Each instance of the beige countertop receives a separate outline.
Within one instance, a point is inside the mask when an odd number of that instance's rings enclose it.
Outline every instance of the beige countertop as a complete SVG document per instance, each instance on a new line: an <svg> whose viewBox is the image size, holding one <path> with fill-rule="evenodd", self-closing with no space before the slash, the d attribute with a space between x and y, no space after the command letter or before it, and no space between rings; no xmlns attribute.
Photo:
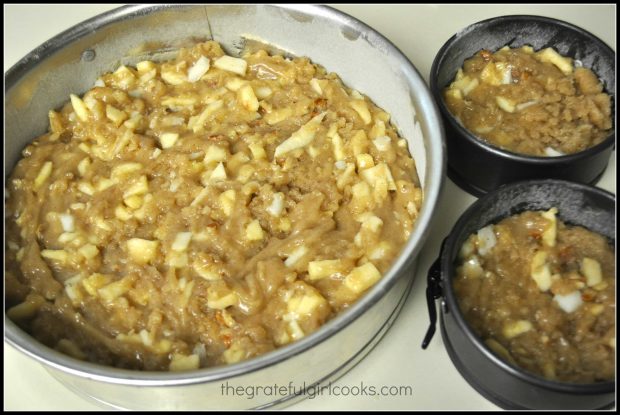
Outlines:
<svg viewBox="0 0 620 415"><path fill-rule="evenodd" d="M498 408L474 390L460 375L448 357L438 332L427 350L423 351L420 347L428 322L424 293L426 282L426 271L437 255L440 243L460 215L475 199L457 187L447 178L437 215L443 219L435 221L434 229L419 257L418 270L412 293L395 323L375 349L359 364L335 383L342 390L361 385L410 387L411 393L405 393L400 396L322 396L300 402L290 407L291 410L370 410L374 409L415 410L493 410ZM405 53L426 80L435 54L447 39L469 24L494 16L513 14L532 14L553 17L575 24L595 34L615 50L616 10L613 5L339 5L337 8L361 20L383 34ZM30 51L51 37L80 22L118 6L112 5L4 5L4 67L5 71ZM97 410L101 407L78 396L59 383L39 364L4 342L4 410ZM616 187L615 151L610 164L598 186L615 193Z"/></svg>

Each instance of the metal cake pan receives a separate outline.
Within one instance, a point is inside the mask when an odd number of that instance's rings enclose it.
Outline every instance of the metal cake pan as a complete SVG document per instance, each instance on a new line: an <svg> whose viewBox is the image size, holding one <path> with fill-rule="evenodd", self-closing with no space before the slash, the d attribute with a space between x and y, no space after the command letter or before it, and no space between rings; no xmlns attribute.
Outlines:
<svg viewBox="0 0 620 415"><path fill-rule="evenodd" d="M133 64L144 59L166 59L179 47L210 39L220 42L228 53L236 55L245 47L256 44L291 55L308 57L328 70L339 74L347 85L361 91L392 115L392 122L409 144L424 192L424 200L418 220L405 247L383 279L348 310L330 321L319 330L295 343L256 358L236 364L180 373L130 371L76 360L38 343L5 316L5 341L42 363L56 378L75 391L110 407L147 410L184 409L222 409L263 408L289 404L305 396L293 393L282 396L256 396L252 398L224 395L222 385L241 387L271 384L309 386L335 379L353 366L375 345L388 328L406 299L414 275L415 259L428 235L445 174L444 138L438 110L421 76L408 59L387 39L360 21L328 7L304 5L197 6L138 5L122 7L92 18L52 38L23 58L5 74L5 179L15 165L24 146L47 129L47 110L63 105L70 93L83 93L92 86L98 75L122 64Z"/></svg>

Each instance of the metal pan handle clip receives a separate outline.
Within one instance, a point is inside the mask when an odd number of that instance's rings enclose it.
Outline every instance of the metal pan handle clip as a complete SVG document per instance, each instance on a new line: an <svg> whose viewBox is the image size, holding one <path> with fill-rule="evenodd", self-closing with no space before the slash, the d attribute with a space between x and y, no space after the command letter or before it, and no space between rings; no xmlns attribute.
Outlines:
<svg viewBox="0 0 620 415"><path fill-rule="evenodd" d="M427 280L426 297L429 315L430 324L422 343L422 350L427 348L435 333L436 329L437 314L435 300L442 297L442 292L440 280L441 280L441 269L440 265L441 259L441 254L430 267L427 276Z"/></svg>

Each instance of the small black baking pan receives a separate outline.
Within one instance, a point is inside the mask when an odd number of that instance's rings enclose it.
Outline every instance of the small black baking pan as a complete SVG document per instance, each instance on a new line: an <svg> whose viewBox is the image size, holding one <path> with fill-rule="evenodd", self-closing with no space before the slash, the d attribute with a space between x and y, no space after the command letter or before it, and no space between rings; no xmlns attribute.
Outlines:
<svg viewBox="0 0 620 415"><path fill-rule="evenodd" d="M478 392L497 405L505 409L596 409L609 407L614 401L615 382L580 384L551 381L530 373L501 359L491 351L469 326L461 313L453 290L452 279L456 271L456 262L459 250L469 235L490 224L496 223L505 218L528 210L537 211L558 207L560 219L568 224L581 226L605 236L615 245L615 195L588 185L549 179L520 182L504 185L481 198L465 211L443 243L439 257L428 272L427 298L431 324L421 347L426 348L434 334L437 315L435 300L440 299L441 332L443 341L451 359L461 374Z"/></svg>
<svg viewBox="0 0 620 415"><path fill-rule="evenodd" d="M591 184L596 183L605 170L615 143L615 122L608 137L600 143L581 152L557 157L539 157L517 154L501 149L479 139L456 120L445 104L442 92L454 79L457 71L466 60L482 49L495 51L505 46L513 48L529 45L536 50L552 47L563 56L567 56L579 61L597 75L604 85L604 91L612 97L612 114L615 114L615 54L611 48L592 34L576 26L552 18L522 15L496 17L473 24L451 37L438 52L431 67L430 84L432 93L440 109L446 130L448 165L448 175L459 186L470 193L479 196L503 184L521 180L552 178Z"/></svg>

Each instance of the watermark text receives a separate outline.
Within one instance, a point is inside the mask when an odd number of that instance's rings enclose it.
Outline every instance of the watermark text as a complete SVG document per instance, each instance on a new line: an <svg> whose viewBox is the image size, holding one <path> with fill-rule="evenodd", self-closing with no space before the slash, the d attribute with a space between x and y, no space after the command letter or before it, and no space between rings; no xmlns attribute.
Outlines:
<svg viewBox="0 0 620 415"><path fill-rule="evenodd" d="M355 385L345 385L335 384L331 382L325 385L319 383L308 385L304 382L303 384L296 384L291 381L287 384L275 384L236 386L227 382L221 384L221 396L244 397L249 400L261 396L279 398L294 395L298 396L303 395L310 399L322 396L328 396L385 397L391 397L412 396L413 392L413 388L408 385L380 385L368 384L363 381Z"/></svg>

